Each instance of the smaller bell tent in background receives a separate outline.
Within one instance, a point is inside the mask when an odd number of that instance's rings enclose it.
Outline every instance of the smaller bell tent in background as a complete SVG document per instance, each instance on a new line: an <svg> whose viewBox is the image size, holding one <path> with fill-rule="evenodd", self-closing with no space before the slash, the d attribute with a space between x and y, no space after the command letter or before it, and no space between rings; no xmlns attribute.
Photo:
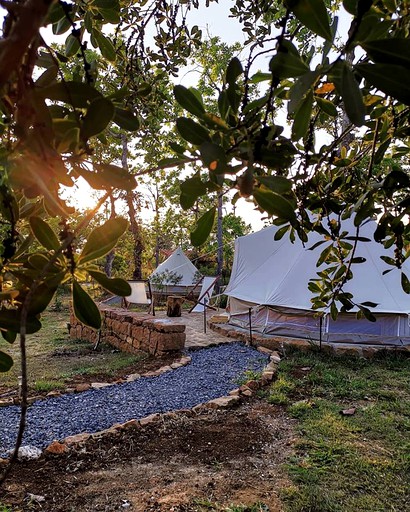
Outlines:
<svg viewBox="0 0 410 512"><path fill-rule="evenodd" d="M149 279L154 294L159 295L163 294L166 295L185 295L190 292L195 285L203 276L189 259L181 248L178 247L164 262L159 265L151 275Z"/></svg>

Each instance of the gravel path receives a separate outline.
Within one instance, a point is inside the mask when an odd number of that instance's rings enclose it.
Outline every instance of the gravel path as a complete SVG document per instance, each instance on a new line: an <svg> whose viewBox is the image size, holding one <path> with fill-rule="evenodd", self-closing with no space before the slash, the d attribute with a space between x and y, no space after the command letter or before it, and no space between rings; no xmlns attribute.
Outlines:
<svg viewBox="0 0 410 512"><path fill-rule="evenodd" d="M133 382L115 385L100 389L94 389L76 394L69 394L36 402L28 410L28 424L22 445L30 445L43 449L55 439L61 440L68 436L84 432L92 433L108 428L114 424L141 418L153 413L160 413L183 408L191 408L196 405L227 394L231 390L238 387L238 382L246 370L261 370L267 363L267 357L252 348L239 343L231 343L209 348L187 352L192 358L191 364L163 374L157 377L144 377ZM19 406L9 406L0 409L0 456L5 457L14 444L19 420Z"/></svg>

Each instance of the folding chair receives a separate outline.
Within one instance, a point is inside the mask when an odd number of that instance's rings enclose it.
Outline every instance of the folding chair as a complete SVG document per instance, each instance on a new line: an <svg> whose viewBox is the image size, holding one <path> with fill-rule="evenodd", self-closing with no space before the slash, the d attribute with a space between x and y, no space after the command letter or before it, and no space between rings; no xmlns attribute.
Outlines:
<svg viewBox="0 0 410 512"><path fill-rule="evenodd" d="M140 305L146 305L150 306L147 312L151 312L154 317L155 315L154 302L151 287L149 280L132 280L128 282L131 288L131 293L128 297L123 297L123 305L127 310L131 304Z"/></svg>

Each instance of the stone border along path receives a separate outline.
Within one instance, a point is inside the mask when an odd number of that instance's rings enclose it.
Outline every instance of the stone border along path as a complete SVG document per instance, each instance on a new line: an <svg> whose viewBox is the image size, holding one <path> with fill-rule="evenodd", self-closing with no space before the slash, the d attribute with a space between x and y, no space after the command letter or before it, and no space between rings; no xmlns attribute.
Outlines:
<svg viewBox="0 0 410 512"><path fill-rule="evenodd" d="M89 440L98 439L105 435L111 435L132 428L147 428L154 423L175 417L175 415L195 415L210 409L227 408L239 404L243 398L252 396L257 390L271 382L277 373L277 366L281 358L278 352L259 346L256 350L268 357L269 361L261 373L261 377L257 380L250 380L239 387L229 391L229 394L200 403L189 409L179 409L162 413L155 413L139 419L132 419L122 423L118 423L106 429L92 433L84 432L69 436L62 440L55 440L43 450L27 446L21 446L19 453L20 460L38 458L43 453L50 455L62 454L80 447ZM187 317L176 319L176 323L186 323L187 340L186 348L199 349L224 344L231 344L237 340L221 337L220 333L212 332L207 327L207 333L203 333L203 314L192 314ZM192 359L188 356L184 356L168 366L164 366L153 372L148 372L142 375L134 374L127 377L126 382L132 382L143 377L156 377L189 364ZM91 383L92 388L99 389L119 385L115 383ZM0 462L7 462L0 458Z"/></svg>
<svg viewBox="0 0 410 512"><path fill-rule="evenodd" d="M191 416L196 415L211 409L226 409L238 405L246 397L250 397L255 394L258 390L272 382L277 374L277 368L281 358L278 352L262 347L258 347L257 351L269 356L269 362L263 369L260 380L249 380L239 387L232 390L227 395L198 404L190 409L179 409L162 413L155 413L139 419L132 419L122 423L118 423L109 428L91 434L86 432L67 437L62 441L55 440L43 450L43 453L50 456L56 456L67 453L73 450L81 449L89 440L95 440L100 439L104 436L115 435L120 432L132 429L145 429L157 423L174 419L179 415ZM176 368L172 364L170 367L166 366L161 368L155 372L148 372L161 374ZM189 364L191 358L187 356L183 365ZM24 446L19 459L25 459ZM38 455L42 454L41 450Z"/></svg>

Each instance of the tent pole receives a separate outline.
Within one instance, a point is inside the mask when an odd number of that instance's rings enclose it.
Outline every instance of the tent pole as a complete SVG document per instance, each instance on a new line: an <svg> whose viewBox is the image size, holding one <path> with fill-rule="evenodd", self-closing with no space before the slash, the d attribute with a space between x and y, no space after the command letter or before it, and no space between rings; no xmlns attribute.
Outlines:
<svg viewBox="0 0 410 512"><path fill-rule="evenodd" d="M204 333L206 333L206 319L207 303L207 299L208 298L204 297Z"/></svg>
<svg viewBox="0 0 410 512"><path fill-rule="evenodd" d="M322 331L323 317L324 316L320 315L319 328L320 328L319 337L319 346L320 352L322 349Z"/></svg>
<svg viewBox="0 0 410 512"><path fill-rule="evenodd" d="M252 308L249 308L249 326L250 344L251 345L253 344L252 333L252 329L251 312Z"/></svg>

